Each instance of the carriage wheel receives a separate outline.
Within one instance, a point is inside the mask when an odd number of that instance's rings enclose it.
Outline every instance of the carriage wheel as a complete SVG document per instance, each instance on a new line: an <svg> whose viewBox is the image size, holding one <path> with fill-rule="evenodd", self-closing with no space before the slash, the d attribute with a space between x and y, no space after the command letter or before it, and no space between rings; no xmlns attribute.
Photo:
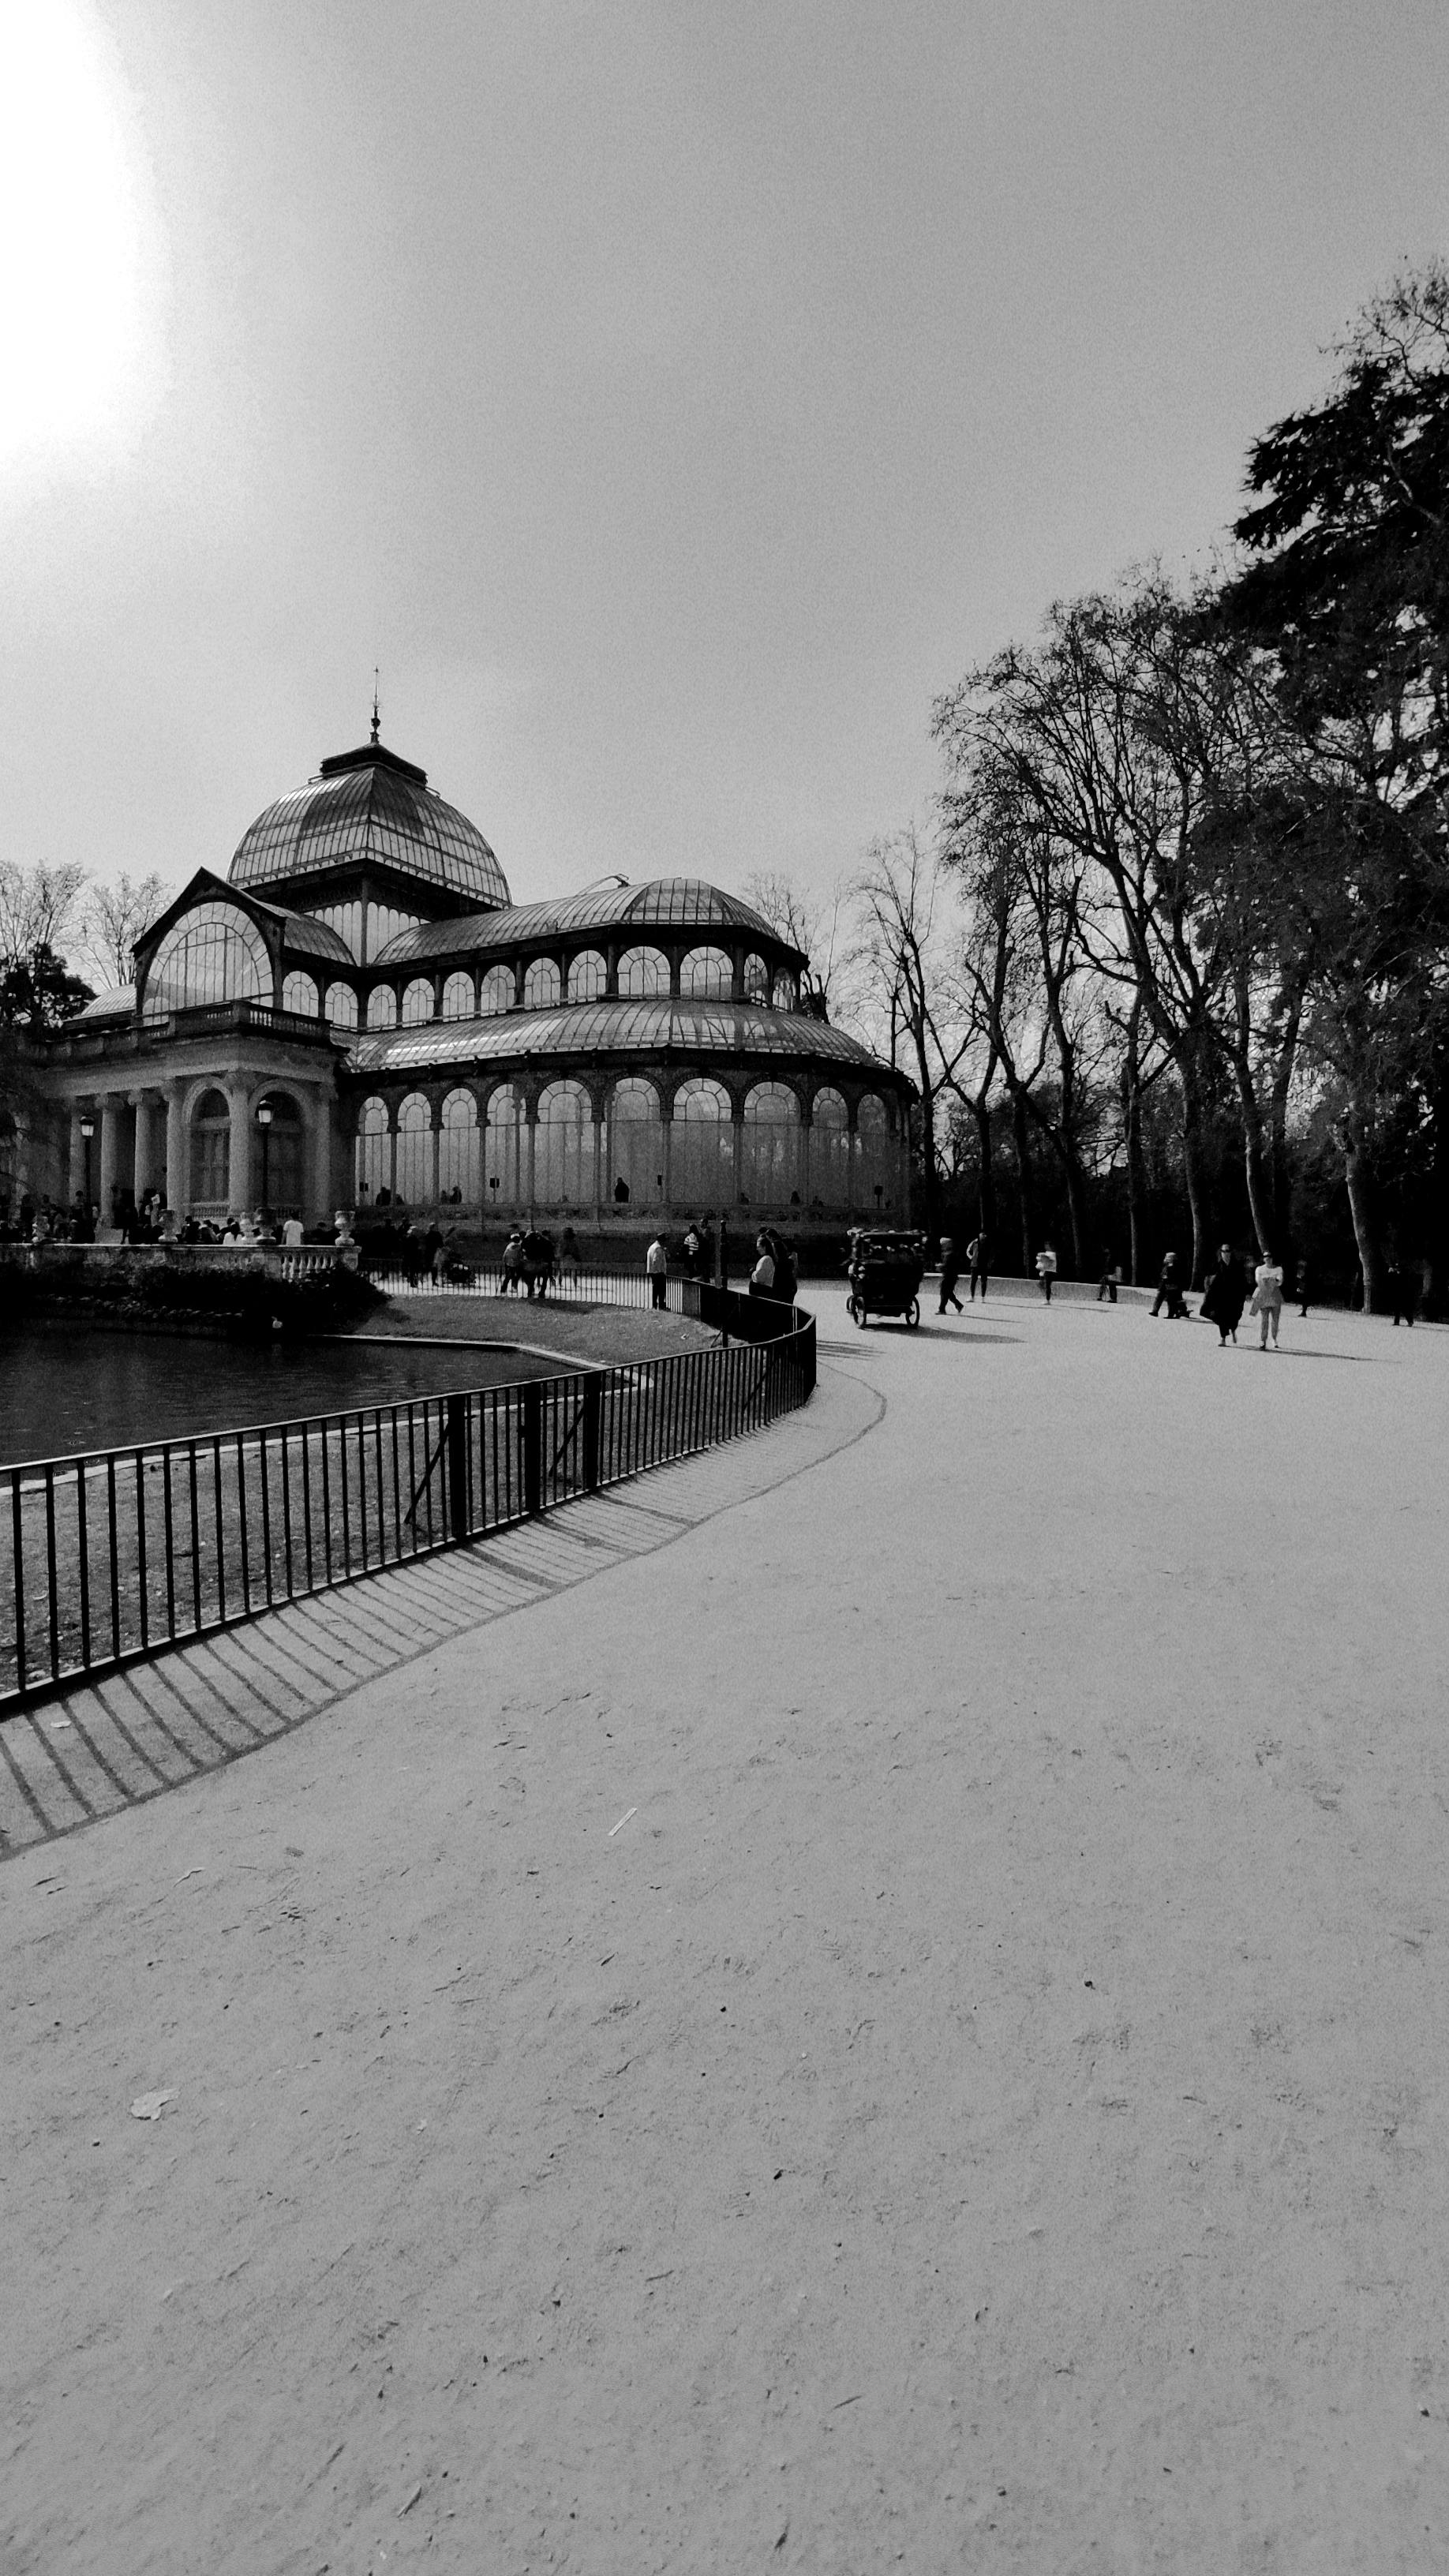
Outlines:
<svg viewBox="0 0 1449 2576"><path fill-rule="evenodd" d="M848 1311L856 1326L864 1330L866 1320L866 1310L863 1302L853 1292L848 1299Z"/></svg>
<svg viewBox="0 0 1449 2576"><path fill-rule="evenodd" d="M910 1305L906 1311L906 1321L909 1328L914 1329L920 1324L920 1304L918 1298L913 1298Z"/></svg>

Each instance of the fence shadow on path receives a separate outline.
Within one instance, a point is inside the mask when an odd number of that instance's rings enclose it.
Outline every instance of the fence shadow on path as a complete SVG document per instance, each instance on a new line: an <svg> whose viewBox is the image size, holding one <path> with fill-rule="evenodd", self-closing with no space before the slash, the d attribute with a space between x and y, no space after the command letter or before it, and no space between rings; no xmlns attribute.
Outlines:
<svg viewBox="0 0 1449 2576"><path fill-rule="evenodd" d="M348 1695L482 1624L547 1598L669 1543L735 1504L797 1475L871 1430L885 1408L874 1392L834 1372L809 1407L748 1438L695 1454L474 1544L419 1558L344 1589L308 1595L253 1620L17 1712L0 1725L0 1863L196 1781L284 1737Z"/></svg>

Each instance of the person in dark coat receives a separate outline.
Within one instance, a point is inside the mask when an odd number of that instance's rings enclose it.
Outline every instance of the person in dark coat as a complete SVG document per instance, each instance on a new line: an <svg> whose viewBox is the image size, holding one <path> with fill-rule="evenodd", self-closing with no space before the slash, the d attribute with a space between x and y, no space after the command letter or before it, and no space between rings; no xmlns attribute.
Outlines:
<svg viewBox="0 0 1449 2576"><path fill-rule="evenodd" d="M1169 1251L1164 1255L1156 1297L1150 1312L1153 1319L1165 1303L1169 1320L1184 1319L1190 1314L1183 1296L1177 1270L1177 1258L1175 1252Z"/></svg>
<svg viewBox="0 0 1449 2576"><path fill-rule="evenodd" d="M940 1289L938 1313L944 1315L949 1301L959 1315L964 1309L956 1292L959 1276L959 1261L954 1240L951 1236L942 1236L940 1240Z"/></svg>
<svg viewBox="0 0 1449 2576"><path fill-rule="evenodd" d="M1228 1244L1219 1246L1217 1262L1209 1278L1200 1309L1202 1317L1217 1324L1220 1336L1220 1347L1225 1346L1230 1336L1236 1342L1238 1325L1247 1299L1247 1286L1242 1266Z"/></svg>

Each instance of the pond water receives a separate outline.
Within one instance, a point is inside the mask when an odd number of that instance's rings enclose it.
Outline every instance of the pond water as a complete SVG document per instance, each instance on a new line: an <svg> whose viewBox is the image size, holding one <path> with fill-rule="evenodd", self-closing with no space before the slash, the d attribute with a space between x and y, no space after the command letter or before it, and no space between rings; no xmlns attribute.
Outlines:
<svg viewBox="0 0 1449 2576"><path fill-rule="evenodd" d="M99 1328L32 1324L0 1336L0 1464L171 1439L559 1373L559 1363L525 1351L385 1345L370 1339L255 1346L169 1334L136 1335Z"/></svg>

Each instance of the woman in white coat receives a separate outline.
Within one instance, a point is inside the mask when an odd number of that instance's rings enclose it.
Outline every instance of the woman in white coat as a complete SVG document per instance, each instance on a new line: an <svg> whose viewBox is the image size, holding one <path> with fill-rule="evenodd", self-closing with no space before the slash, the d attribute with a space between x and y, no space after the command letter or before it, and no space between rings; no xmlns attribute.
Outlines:
<svg viewBox="0 0 1449 2576"><path fill-rule="evenodd" d="M1260 1351L1268 1348L1270 1329L1274 1351L1279 1348L1279 1324L1284 1298L1283 1268L1267 1253L1256 1270L1251 1308L1260 1318Z"/></svg>

